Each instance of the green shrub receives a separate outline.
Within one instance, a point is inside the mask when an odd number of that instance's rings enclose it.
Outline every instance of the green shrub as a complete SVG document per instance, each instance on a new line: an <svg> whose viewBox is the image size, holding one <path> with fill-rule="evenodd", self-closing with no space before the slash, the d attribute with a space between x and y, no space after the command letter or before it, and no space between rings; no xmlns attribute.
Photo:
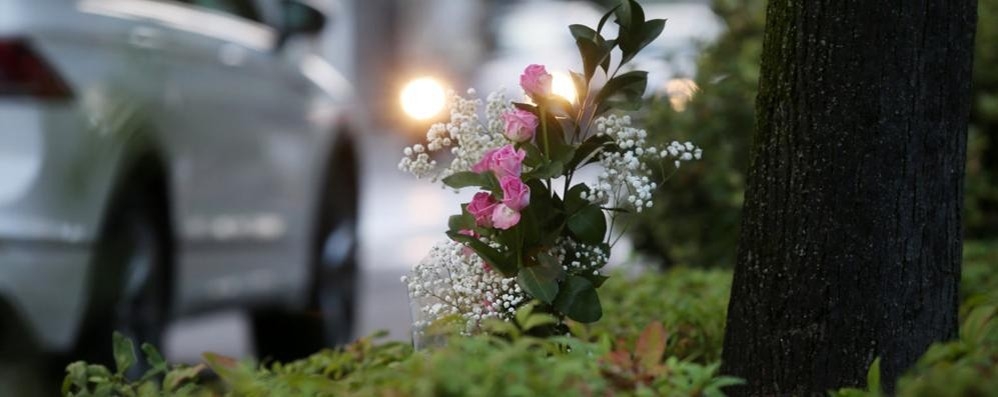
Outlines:
<svg viewBox="0 0 998 397"><path fill-rule="evenodd" d="M669 132L651 135L652 143L659 145L667 144L666 140L690 140L703 148L703 160L687 164L655 196L655 206L638 217L631 234L637 248L661 258L665 265L716 266L732 266L735 257L750 144L755 125L754 109L765 20L765 0L713 0L712 7L725 23L728 29L716 42L705 48L699 61L696 82L700 89L682 112L674 111L667 98L653 101L648 107L647 130ZM980 0L972 92L972 102L966 167L965 224L968 238L984 238L998 235L998 44L998 0ZM662 35L669 36L668 24Z"/></svg>
<svg viewBox="0 0 998 397"><path fill-rule="evenodd" d="M545 339L523 336L533 327L542 326L552 319L525 311L517 315L517 324L497 322L488 325L494 336L452 336L444 346L413 353L410 343L377 341L377 336L363 338L343 348L321 351L301 361L263 364L238 361L206 353L205 359L221 381L206 381L198 378L205 366L169 366L150 345L141 346L152 371L139 379L127 379L123 373L134 360L131 343L116 335L117 370L80 362L68 366L63 394L77 396L193 396L225 394L239 396L347 395L351 396L580 395L653 395L676 396L721 395L722 388L738 380L717 375L731 275L728 270L676 268L665 271L651 271L635 276L617 272L604 285L603 303L606 314L600 322L590 325L570 324L573 335ZM898 396L960 395L998 395L998 265L998 241L966 243L962 282L961 339L933 346L898 383ZM876 395L863 390L838 390L837 395Z"/></svg>
<svg viewBox="0 0 998 397"><path fill-rule="evenodd" d="M115 354L119 369L115 373L102 366L78 362L69 366L63 394L75 396L101 396L216 395L219 388L235 396L529 396L654 395L677 396L723 396L721 388L741 381L717 375L718 363L706 365L668 355L667 332L658 322L646 328L631 342L624 340L611 342L608 334L595 334L592 342L569 336L540 339L526 335L531 327L542 326L554 319L549 315L532 313L520 311L515 324L498 321L488 324L491 334L468 336L453 335L444 346L414 353L406 342L374 343L373 338L363 338L341 349L321 351L305 359L286 364L258 365L209 354L205 355L206 362L225 385L198 383L196 377L202 366L174 366L170 370L151 347L143 345L143 351L155 358L149 360L153 370L138 380L127 380L123 374L134 361L130 342L116 334Z"/></svg>
<svg viewBox="0 0 998 397"><path fill-rule="evenodd" d="M975 238L998 235L998 44L998 0L979 0L978 5L978 19L975 46L972 92L971 125L967 151L965 219L968 235Z"/></svg>
<svg viewBox="0 0 998 397"><path fill-rule="evenodd" d="M617 274L607 280L602 288L602 302L604 309L604 318L591 326L591 333L633 340L646 325L660 321L670 333L668 352L680 358L707 363L720 360L720 355L732 274L725 270L703 270L684 268L676 268L661 272L652 272L634 276Z"/></svg>

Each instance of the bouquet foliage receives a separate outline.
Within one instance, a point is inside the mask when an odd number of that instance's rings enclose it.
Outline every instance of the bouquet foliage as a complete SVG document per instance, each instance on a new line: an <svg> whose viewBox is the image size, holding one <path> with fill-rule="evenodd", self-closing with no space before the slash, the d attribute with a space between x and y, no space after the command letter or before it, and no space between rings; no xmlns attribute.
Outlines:
<svg viewBox="0 0 998 397"><path fill-rule="evenodd" d="M484 115L479 114L482 103L471 89L468 97L452 95L450 122L434 124L427 133L427 143L406 148L399 168L421 178L430 178L454 189L472 188L480 190L449 219L448 241L436 245L427 258L405 279L412 297L433 299L422 310L427 322L458 315L471 331L487 318L511 320L518 308L533 300L540 301L537 309L554 315L551 332L563 332L560 322L566 318L587 324L601 319L602 309L597 290L607 278L600 270L606 265L612 245L624 231L612 232L615 217L652 207L652 192L658 187L650 168L670 164L678 169L681 162L700 158L701 150L690 143L673 142L661 148L647 144L648 132L632 124L632 118L622 112L640 109L647 82L647 71L627 70L628 63L663 31L665 20L645 20L641 7L632 0L626 0L602 17L595 29L582 25L569 26L582 58L583 71L570 73L579 98L566 99L551 92L552 77L543 65L528 65L519 79L526 98L525 102L509 101L502 92L490 94L485 100ZM449 150L452 156L448 167L438 167L434 153ZM617 37L610 40L602 33L610 17L615 17ZM579 182L579 172L586 167L595 168L595 181Z"/></svg>

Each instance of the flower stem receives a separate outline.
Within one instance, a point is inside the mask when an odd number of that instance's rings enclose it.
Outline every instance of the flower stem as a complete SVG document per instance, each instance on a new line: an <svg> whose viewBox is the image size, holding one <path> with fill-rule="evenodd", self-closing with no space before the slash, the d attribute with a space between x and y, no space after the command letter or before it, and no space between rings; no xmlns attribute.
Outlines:
<svg viewBox="0 0 998 397"><path fill-rule="evenodd" d="M550 159L549 147L548 140L548 135L546 119L546 109L541 105L540 110L541 126L543 147L545 158Z"/></svg>

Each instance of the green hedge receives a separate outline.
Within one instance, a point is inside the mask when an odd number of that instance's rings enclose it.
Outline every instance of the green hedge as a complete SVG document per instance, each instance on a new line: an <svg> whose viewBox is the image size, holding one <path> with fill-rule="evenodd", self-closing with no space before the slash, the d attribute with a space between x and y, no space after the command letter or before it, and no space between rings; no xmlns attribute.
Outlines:
<svg viewBox="0 0 998 397"><path fill-rule="evenodd" d="M206 362L220 379L206 378L206 366L169 365L148 345L141 349L153 370L141 379L125 379L124 370L133 361L131 342L119 337L116 342L117 369L80 362L68 366L63 394L77 396L198 396L205 395L272 396L324 395L335 396L466 396L610 395L721 396L723 387L738 381L717 375L731 275L729 271L677 268L666 271L650 271L637 275L615 274L601 289L606 314L600 322L590 326L570 324L574 336L540 339L522 335L529 329L552 319L522 310L517 325L498 323L487 325L497 336L450 337L446 345L414 353L408 343L379 341L376 336L361 339L341 349L321 351L305 359L289 363L240 362L206 353ZM962 285L961 339L932 347L898 385L899 396L998 395L998 250L998 241L966 243ZM873 396L870 391L843 389L837 395Z"/></svg>

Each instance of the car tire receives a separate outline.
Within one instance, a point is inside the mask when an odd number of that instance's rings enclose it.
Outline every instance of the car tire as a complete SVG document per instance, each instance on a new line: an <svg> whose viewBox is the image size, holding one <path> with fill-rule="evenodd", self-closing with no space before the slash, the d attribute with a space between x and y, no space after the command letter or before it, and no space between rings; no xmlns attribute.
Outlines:
<svg viewBox="0 0 998 397"><path fill-rule="evenodd" d="M169 267L171 250L167 216L157 194L149 193L156 190L140 186L137 190L126 193L113 203L101 233L96 254L94 272L90 277L92 287L88 321L78 344L81 356L89 361L98 362L113 367L112 333L117 331L132 340L137 350L142 343L148 343L160 350L164 330L168 322L168 309L170 288ZM140 375L149 368L144 359L139 359L127 375Z"/></svg>
<svg viewBox="0 0 998 397"><path fill-rule="evenodd" d="M59 377L65 372L60 368L56 368L36 344L29 328L12 308L5 305L0 300L0 316L3 322L0 326L0 390L12 395L27 396L58 395L59 391L57 385L62 383Z"/></svg>
<svg viewBox="0 0 998 397"><path fill-rule="evenodd" d="M310 282L307 307L304 311L291 312L284 310L260 310L253 313L252 322L257 356L264 359L270 359L284 362L305 357L322 349L343 345L352 339L356 314L358 270L357 259L357 222L359 183L355 158L353 152L349 147L342 146L336 155L337 165L329 170L320 201L319 217L312 250L312 276Z"/></svg>

